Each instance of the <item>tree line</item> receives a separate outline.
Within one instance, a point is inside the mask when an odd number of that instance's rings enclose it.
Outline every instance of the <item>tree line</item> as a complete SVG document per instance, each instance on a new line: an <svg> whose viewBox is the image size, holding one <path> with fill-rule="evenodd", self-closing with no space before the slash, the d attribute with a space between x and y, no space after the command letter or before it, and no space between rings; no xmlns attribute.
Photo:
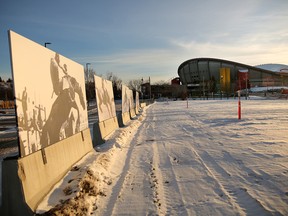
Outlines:
<svg viewBox="0 0 288 216"><path fill-rule="evenodd" d="M92 68L88 68L90 69L85 69L85 79L86 97L88 104L90 100L95 100L95 88L94 75L100 76L101 77L112 82L113 91L115 99L121 99L121 88L122 84L124 84L132 90L133 90L133 92L137 91L141 91L141 86L145 81L142 79L134 79L130 80L126 83L123 83L122 79L120 78L112 72L108 72L104 75L100 74L100 75L95 73L97 72ZM13 81L11 78L8 78L7 81L3 80L0 76L0 100L14 100ZM157 85L168 85L169 83L162 81L159 82L154 84Z"/></svg>
<svg viewBox="0 0 288 216"><path fill-rule="evenodd" d="M0 100L6 100L4 101L10 100L14 100L13 84L13 80L10 78L6 79L8 80L6 81L0 77Z"/></svg>

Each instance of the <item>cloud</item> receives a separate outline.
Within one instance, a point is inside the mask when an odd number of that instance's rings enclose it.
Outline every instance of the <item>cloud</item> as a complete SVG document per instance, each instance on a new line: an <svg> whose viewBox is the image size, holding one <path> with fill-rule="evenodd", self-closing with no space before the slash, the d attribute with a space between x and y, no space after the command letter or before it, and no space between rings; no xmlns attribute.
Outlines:
<svg viewBox="0 0 288 216"><path fill-rule="evenodd" d="M97 72L102 74L111 71L117 74L127 80L134 78L145 76L154 76L160 79L166 79L177 76L177 70L179 65L186 60L194 58L205 57L220 58L251 65L257 65L267 63L287 63L288 55L288 44L287 37L288 33L286 29L279 28L267 33L259 31L251 32L247 30L226 31L215 32L211 32L209 36L204 36L206 40L191 39L187 36L162 37L162 41L168 45L164 48L145 48L125 49L114 51L110 53L87 56L80 56L72 58L81 63L89 62Z"/></svg>
<svg viewBox="0 0 288 216"><path fill-rule="evenodd" d="M238 30L235 32L211 32L209 36L205 40L189 39L182 37L174 38L170 39L170 43L179 52L190 56L223 58L234 61L239 61L243 63L254 65L256 64L271 63L287 63L288 55L288 50L286 49L288 46L288 32L286 28L274 28L269 31L265 30L258 30L252 31L248 29Z"/></svg>
<svg viewBox="0 0 288 216"><path fill-rule="evenodd" d="M143 77L152 76L155 81L158 81L162 79L168 79L177 76L177 69L183 59L179 58L176 53L172 50L166 49L138 49L136 50L124 50L117 52L109 54L103 55L94 55L82 57L75 57L73 58L75 61L84 63L87 62L91 63L91 66L95 69L98 74L104 74L109 71L114 73L119 76L124 80L134 79Z"/></svg>

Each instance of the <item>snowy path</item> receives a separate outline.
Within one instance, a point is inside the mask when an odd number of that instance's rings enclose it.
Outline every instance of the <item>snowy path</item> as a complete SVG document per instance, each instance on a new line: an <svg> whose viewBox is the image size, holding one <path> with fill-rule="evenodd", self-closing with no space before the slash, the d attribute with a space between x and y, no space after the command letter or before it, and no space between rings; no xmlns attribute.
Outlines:
<svg viewBox="0 0 288 216"><path fill-rule="evenodd" d="M187 109L186 101L164 102L158 102L145 109L141 116L129 123L126 127L118 129L106 142L87 155L73 167L62 180L55 186L38 207L38 213L42 213L48 210L70 214L111 216L109 215L288 215L288 105L287 100L254 100L242 101L242 120L238 121L237 110L237 100L213 100L209 101L190 101Z"/></svg>
<svg viewBox="0 0 288 216"><path fill-rule="evenodd" d="M105 198L105 208L96 210L96 214L107 215L208 215L267 215L288 214L288 152L287 148L288 144L287 125L288 127L287 101L262 101L252 100L243 102L243 120L237 121L237 101L230 101L190 101L188 110L185 101L155 103L146 112L146 117L131 143L126 155L122 174L114 184L110 195Z"/></svg>

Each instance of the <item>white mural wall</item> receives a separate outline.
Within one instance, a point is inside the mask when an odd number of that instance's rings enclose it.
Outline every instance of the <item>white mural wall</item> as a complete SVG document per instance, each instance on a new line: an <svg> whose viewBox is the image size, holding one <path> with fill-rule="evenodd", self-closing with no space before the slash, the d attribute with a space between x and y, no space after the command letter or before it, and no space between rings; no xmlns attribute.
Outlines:
<svg viewBox="0 0 288 216"><path fill-rule="evenodd" d="M130 108L131 109L135 108L134 100L133 95L133 90L130 90L129 94Z"/></svg>
<svg viewBox="0 0 288 216"><path fill-rule="evenodd" d="M103 78L96 76L94 76L95 84L96 97L98 112L99 122L101 122L114 117L116 116L116 111L114 97L112 83L111 81L103 79Z"/></svg>
<svg viewBox="0 0 288 216"><path fill-rule="evenodd" d="M140 106L139 95L139 93L140 92L136 91L135 102L137 111L138 109L139 111Z"/></svg>
<svg viewBox="0 0 288 216"><path fill-rule="evenodd" d="M88 119L86 103L84 72L83 66L20 35L10 30L9 33L11 59L17 110L17 117L21 156L25 156L66 138L87 128L88 128Z"/></svg>
<svg viewBox="0 0 288 216"><path fill-rule="evenodd" d="M130 104L130 91L131 91L127 86L123 85L122 86L122 113L124 113L129 112Z"/></svg>

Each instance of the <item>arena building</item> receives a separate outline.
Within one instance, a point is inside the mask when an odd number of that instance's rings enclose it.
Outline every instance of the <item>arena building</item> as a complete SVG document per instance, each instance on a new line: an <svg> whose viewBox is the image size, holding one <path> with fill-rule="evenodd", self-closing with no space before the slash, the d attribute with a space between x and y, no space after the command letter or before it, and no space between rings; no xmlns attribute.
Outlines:
<svg viewBox="0 0 288 216"><path fill-rule="evenodd" d="M191 93L203 95L213 93L215 94L220 93L234 94L238 89L246 89L258 87L279 86L288 86L288 65L280 65L281 67L276 71L265 69L265 65L261 65L258 67L221 59L209 58L195 58L183 62L178 68L178 74L183 85L187 85L187 86Z"/></svg>

